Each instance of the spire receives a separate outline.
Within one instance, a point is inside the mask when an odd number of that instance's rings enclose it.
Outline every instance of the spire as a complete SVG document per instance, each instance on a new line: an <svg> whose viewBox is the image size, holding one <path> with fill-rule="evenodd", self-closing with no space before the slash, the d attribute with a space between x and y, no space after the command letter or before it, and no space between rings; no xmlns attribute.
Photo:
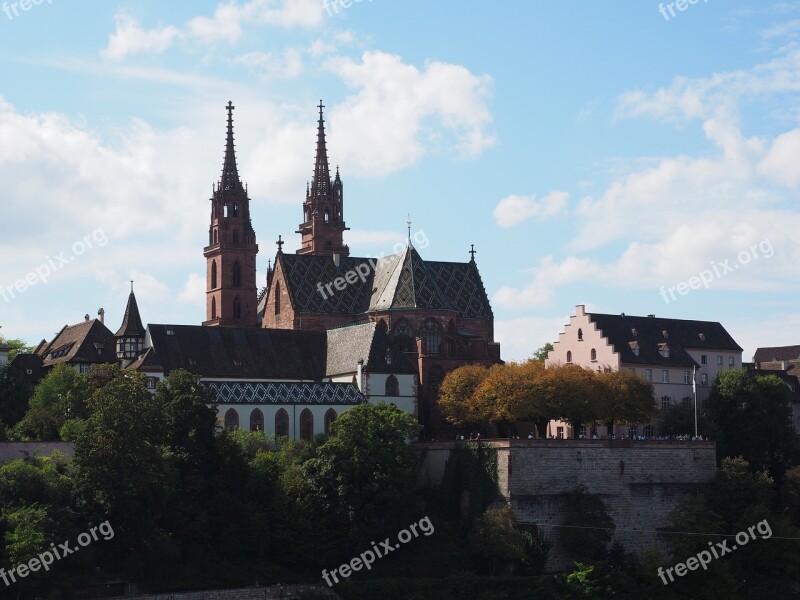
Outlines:
<svg viewBox="0 0 800 600"><path fill-rule="evenodd" d="M243 187L239 178L238 170L236 162L233 129L233 119L232 115L235 107L230 100L226 107L228 113L226 146L222 174L220 184L217 188L223 191L242 191Z"/></svg>
<svg viewBox="0 0 800 600"><path fill-rule="evenodd" d="M142 323L136 299L133 290L133 282L131 282L131 289L122 324L120 328L115 335L117 337L144 337L145 333L145 329Z"/></svg>
<svg viewBox="0 0 800 600"><path fill-rule="evenodd" d="M318 132L314 174L311 186L311 196L323 196L327 195L330 184L330 178L324 125L323 110L324 106L320 99L319 110Z"/></svg>

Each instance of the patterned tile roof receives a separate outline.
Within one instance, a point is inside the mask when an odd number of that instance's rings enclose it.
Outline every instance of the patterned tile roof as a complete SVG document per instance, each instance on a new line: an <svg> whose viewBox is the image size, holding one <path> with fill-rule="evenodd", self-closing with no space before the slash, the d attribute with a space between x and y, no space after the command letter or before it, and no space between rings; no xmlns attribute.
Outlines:
<svg viewBox="0 0 800 600"><path fill-rule="evenodd" d="M355 405L366 401L363 395L354 384L346 383L301 383L279 382L216 381L201 381L207 387L214 393L217 404L322 404Z"/></svg>
<svg viewBox="0 0 800 600"><path fill-rule="evenodd" d="M415 367L409 362L404 353L396 350L396 345L386 332L385 325L370 322L362 324L344 326L327 331L327 358L326 375L331 376L344 374L356 371L359 360L363 360L363 369L368 372L393 373L416 373ZM390 362L386 363L388 354Z"/></svg>
<svg viewBox="0 0 800 600"><path fill-rule="evenodd" d="M400 253L378 259L362 257L341 257L338 265L328 256L281 254L279 258L288 284L288 290L294 310L299 313L334 314L347 314L354 315L389 309L418 308L457 311L462 318L491 319L492 315L490 303L475 263L425 262L415 248L409 245ZM348 272L363 273L365 277L360 277L340 290L331 285L337 278L345 278Z"/></svg>

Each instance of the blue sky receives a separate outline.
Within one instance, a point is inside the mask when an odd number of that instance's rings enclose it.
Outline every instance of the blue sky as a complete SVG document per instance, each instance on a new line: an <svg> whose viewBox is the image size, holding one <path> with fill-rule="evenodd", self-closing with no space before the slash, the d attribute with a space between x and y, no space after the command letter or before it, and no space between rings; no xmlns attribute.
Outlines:
<svg viewBox="0 0 800 600"><path fill-rule="evenodd" d="M227 100L234 101L238 167L250 190L261 286L279 234L296 250L303 195L314 161L316 103L325 99L330 162L340 165L345 187L346 240L355 256L387 253L404 237L407 214L430 242L421 254L430 260L467 260L471 243L495 312L496 334L504 359L524 359L545 342L554 341L578 303L593 311L721 321L750 357L757 346L799 343L800 219L800 2L747 2L712 0L672 6L644 0L612 2L513 2L354 0L348 8L316 0L197 1L188 3L43 0L38 4L0 4L0 196L0 323L3 335L36 342L104 307L109 328L118 328L132 278L145 322L200 323L204 317L205 260L210 191L221 170ZM20 293L15 281L33 281Z"/></svg>

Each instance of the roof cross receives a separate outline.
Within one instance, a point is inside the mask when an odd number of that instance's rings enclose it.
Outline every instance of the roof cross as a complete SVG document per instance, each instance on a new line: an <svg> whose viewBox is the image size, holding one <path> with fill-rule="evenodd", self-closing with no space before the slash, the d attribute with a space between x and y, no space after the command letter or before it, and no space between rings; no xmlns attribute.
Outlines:
<svg viewBox="0 0 800 600"><path fill-rule="evenodd" d="M285 242L283 241L281 235L279 235L279 237L276 243L276 244L278 247L278 252L282 252L282 247Z"/></svg>
<svg viewBox="0 0 800 600"><path fill-rule="evenodd" d="M471 249L469 252L471 256L471 261L474 261L474 257L476 253L476 252L474 249L474 244L471 244Z"/></svg>

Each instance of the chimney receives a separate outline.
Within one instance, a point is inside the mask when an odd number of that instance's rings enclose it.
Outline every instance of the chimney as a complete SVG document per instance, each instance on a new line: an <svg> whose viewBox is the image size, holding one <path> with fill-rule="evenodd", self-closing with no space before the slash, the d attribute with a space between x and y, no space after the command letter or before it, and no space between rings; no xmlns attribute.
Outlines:
<svg viewBox="0 0 800 600"><path fill-rule="evenodd" d="M102 324L104 324L104 316L105 312L103 308L101 307L98 311L99 319Z"/></svg>
<svg viewBox="0 0 800 600"><path fill-rule="evenodd" d="M88 313L84 315L86 316L84 317L86 322L88 322L90 319L90 317Z"/></svg>
<svg viewBox="0 0 800 600"><path fill-rule="evenodd" d="M364 359L359 359L357 365L357 384L360 391L361 391L363 386L362 383L362 372L364 363Z"/></svg>

